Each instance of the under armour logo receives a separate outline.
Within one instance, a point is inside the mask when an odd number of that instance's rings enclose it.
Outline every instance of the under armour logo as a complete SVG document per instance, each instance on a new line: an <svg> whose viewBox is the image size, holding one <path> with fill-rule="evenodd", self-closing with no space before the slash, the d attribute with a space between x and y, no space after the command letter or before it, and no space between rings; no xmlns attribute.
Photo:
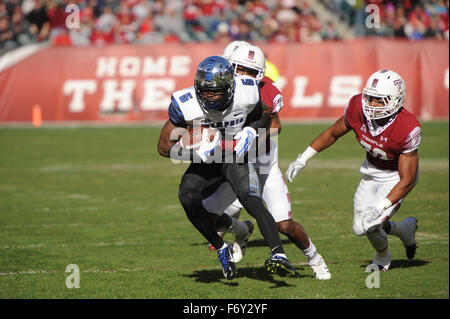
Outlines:
<svg viewBox="0 0 450 319"><path fill-rule="evenodd" d="M360 129L361 130L365 133L367 132L367 130L365 124L363 124Z"/></svg>
<svg viewBox="0 0 450 319"><path fill-rule="evenodd" d="M386 142L387 142L388 139L386 137L380 136L380 139L383 143L383 141Z"/></svg>

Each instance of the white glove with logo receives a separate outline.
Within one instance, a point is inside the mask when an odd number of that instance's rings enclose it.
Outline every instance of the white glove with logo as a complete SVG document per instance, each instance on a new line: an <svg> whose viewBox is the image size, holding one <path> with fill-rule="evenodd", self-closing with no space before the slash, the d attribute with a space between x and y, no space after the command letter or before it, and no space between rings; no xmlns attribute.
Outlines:
<svg viewBox="0 0 450 319"><path fill-rule="evenodd" d="M385 210L393 204L386 198L382 199L376 207L368 207L366 211L363 213L362 220L362 227L365 232L370 232L376 229L377 227L382 225L384 221L386 221L389 216Z"/></svg>
<svg viewBox="0 0 450 319"><path fill-rule="evenodd" d="M235 139L239 139L234 149L234 150L237 154L238 157L242 157L250 148L257 135L257 133L255 129L251 127L247 126L246 126L239 133L238 132L234 138Z"/></svg>
<svg viewBox="0 0 450 319"><path fill-rule="evenodd" d="M208 130L204 129L202 133L202 138L201 143L199 149L195 150L195 151L199 157L200 157L203 162L207 162L209 156L213 154L215 150L220 148L220 142L219 144L221 134L217 131L212 141L209 141L209 137Z"/></svg>
<svg viewBox="0 0 450 319"><path fill-rule="evenodd" d="M362 227L365 233L366 232L370 232L374 230L379 226L381 225L380 218L382 215L382 213L374 207L368 207L364 213L363 212L362 221Z"/></svg>

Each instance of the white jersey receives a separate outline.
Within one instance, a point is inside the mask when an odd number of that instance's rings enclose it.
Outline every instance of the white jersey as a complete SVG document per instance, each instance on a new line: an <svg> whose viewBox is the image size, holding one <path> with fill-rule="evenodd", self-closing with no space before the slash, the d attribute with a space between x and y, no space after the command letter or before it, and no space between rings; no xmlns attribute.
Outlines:
<svg viewBox="0 0 450 319"><path fill-rule="evenodd" d="M218 111L207 111L201 107L197 99L194 87L191 87L177 91L172 94L171 101L169 108L169 115L171 122L177 126L193 125L192 124L212 127L220 129L228 135L234 135L241 131L249 113L253 110L260 99L258 86L256 82L253 78L246 76L240 76L234 79L235 89L232 105L222 112Z"/></svg>

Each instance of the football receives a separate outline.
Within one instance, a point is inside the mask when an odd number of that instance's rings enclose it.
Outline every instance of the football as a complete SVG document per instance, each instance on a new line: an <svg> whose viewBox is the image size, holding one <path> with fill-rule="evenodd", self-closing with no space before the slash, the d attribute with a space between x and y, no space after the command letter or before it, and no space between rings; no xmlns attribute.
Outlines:
<svg viewBox="0 0 450 319"><path fill-rule="evenodd" d="M186 131L182 136L180 140L181 146L186 149L198 150L203 142L212 142L217 134L221 134L218 130L209 127L195 126L194 128L188 127ZM207 135L203 141L203 134Z"/></svg>

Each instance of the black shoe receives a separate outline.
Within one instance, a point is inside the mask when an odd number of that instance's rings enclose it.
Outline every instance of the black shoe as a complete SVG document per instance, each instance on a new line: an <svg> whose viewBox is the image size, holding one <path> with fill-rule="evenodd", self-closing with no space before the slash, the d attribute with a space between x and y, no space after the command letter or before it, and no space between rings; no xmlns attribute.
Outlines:
<svg viewBox="0 0 450 319"><path fill-rule="evenodd" d="M415 242L414 244L409 246L405 246L406 254L406 255L408 259L412 259L414 258L416 253L417 245Z"/></svg>
<svg viewBox="0 0 450 319"><path fill-rule="evenodd" d="M298 274L296 270L290 263L287 258L282 257L278 255L272 255L270 258L265 261L265 266L268 271L272 273L276 273L280 275L281 276L285 276L298 277Z"/></svg>
<svg viewBox="0 0 450 319"><path fill-rule="evenodd" d="M418 228L418 222L416 218L412 217L409 217L402 221L404 225L406 231L404 237L406 238L401 238L405 247L406 253L406 255L408 259L412 259L414 258L416 253L417 245L415 238L415 234Z"/></svg>

